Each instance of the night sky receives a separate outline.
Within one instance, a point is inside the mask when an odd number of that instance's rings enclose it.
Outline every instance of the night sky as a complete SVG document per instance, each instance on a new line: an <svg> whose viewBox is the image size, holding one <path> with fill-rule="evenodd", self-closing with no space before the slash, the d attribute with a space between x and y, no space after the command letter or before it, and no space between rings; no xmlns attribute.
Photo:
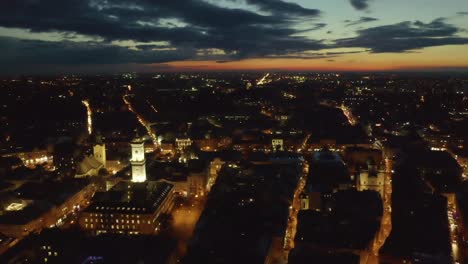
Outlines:
<svg viewBox="0 0 468 264"><path fill-rule="evenodd" d="M412 70L468 70L468 0L460 0L245 0L1 0L0 5L0 73L20 73L113 72L136 71L143 72L201 70L347 70L351 71Z"/></svg>

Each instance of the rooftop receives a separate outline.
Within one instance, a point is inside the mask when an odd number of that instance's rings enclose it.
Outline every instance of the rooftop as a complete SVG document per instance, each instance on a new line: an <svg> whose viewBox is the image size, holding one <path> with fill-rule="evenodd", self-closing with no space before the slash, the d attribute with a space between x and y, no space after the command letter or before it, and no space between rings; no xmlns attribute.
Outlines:
<svg viewBox="0 0 468 264"><path fill-rule="evenodd" d="M118 182L110 191L104 192L97 192L94 196L91 204L85 211L92 212L118 213L133 214L142 214L151 213L155 211L169 194L173 187L173 185L165 182L145 182L141 183L127 182Z"/></svg>

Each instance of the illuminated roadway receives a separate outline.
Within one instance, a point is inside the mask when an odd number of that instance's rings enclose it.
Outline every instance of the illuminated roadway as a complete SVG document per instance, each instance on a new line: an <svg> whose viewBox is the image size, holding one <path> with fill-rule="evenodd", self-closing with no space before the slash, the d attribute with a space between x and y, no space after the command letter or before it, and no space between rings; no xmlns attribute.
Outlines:
<svg viewBox="0 0 468 264"><path fill-rule="evenodd" d="M384 244L390 233L392 228L391 216L392 206L391 195L392 197L392 180L393 164L391 159L385 158L385 173L384 184L383 211L383 215L381 221L381 225L372 245L372 248L366 263L371 264L379 264L379 252L381 248Z"/></svg>
<svg viewBox="0 0 468 264"><path fill-rule="evenodd" d="M306 184L309 171L309 166L307 162L308 161L304 161L302 175L301 175L295 191L292 203L289 210L289 214L287 228L285 233L284 242L284 259L287 260L289 253L294 247L294 240L296 235L297 229L297 216L300 209L301 205L300 197L303 191ZM305 142L306 142L310 135L308 135Z"/></svg>
<svg viewBox="0 0 468 264"><path fill-rule="evenodd" d="M155 113L158 113L158 110L154 107L155 106L148 101L150 100L146 100L147 103L150 107Z"/></svg>
<svg viewBox="0 0 468 264"><path fill-rule="evenodd" d="M357 124L357 121L348 107L346 107L343 103L340 108L343 112L346 117L347 117L349 124L353 126Z"/></svg>
<svg viewBox="0 0 468 264"><path fill-rule="evenodd" d="M127 97L130 97L127 94L123 96L123 100L127 106L128 109L133 113L134 113L137 118L137 119L142 126L146 129L148 134L151 138L155 147L157 147L157 145L158 143L156 134L152 131L150 124L140 115L134 110L130 101Z"/></svg>
<svg viewBox="0 0 468 264"><path fill-rule="evenodd" d="M263 76L257 83L257 85L261 85L266 84L266 79L269 75L269 73L265 73L267 74Z"/></svg>
<svg viewBox="0 0 468 264"><path fill-rule="evenodd" d="M458 225L460 220L459 218L459 214L455 196L454 194L449 194L447 198L447 212L449 228L451 244L451 252L453 263L460 263L461 256L460 258L459 242L460 230Z"/></svg>
<svg viewBox="0 0 468 264"><path fill-rule="evenodd" d="M307 134L302 143L300 149L299 147L298 152L306 152L307 143L311 136L311 133Z"/></svg>
<svg viewBox="0 0 468 264"><path fill-rule="evenodd" d="M87 130L89 135L93 134L92 133L92 110L88 100L83 100L82 103L85 107L87 112Z"/></svg>

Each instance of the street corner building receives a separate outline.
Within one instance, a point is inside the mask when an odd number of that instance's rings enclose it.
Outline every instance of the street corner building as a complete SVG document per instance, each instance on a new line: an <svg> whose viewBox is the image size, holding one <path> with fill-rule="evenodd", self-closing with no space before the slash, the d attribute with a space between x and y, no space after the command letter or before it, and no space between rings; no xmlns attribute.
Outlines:
<svg viewBox="0 0 468 264"><path fill-rule="evenodd" d="M80 215L79 222L79 226L84 230L95 234L110 233L132 235L144 234L148 235L157 233L160 225L159 218L162 214L169 212L173 208L174 189L172 184L164 182L145 182L141 183L127 182L120 182L107 192L100 192L96 193L89 207Z"/></svg>

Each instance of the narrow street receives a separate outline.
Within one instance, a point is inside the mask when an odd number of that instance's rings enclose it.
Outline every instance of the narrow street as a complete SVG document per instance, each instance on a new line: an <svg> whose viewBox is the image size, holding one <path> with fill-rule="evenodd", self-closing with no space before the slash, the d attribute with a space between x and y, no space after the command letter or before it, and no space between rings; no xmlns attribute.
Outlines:
<svg viewBox="0 0 468 264"><path fill-rule="evenodd" d="M92 109L88 100L83 100L82 103L85 106L87 114L87 130L89 135L93 134L92 133L92 127L93 129L92 122Z"/></svg>
<svg viewBox="0 0 468 264"><path fill-rule="evenodd" d="M461 237L459 225L459 220L460 222L458 208L456 201L456 198L454 194L449 194L447 198L447 214L450 234L451 252L453 263L461 263L460 248L459 242Z"/></svg>
<svg viewBox="0 0 468 264"><path fill-rule="evenodd" d="M355 126L357 124L357 120L356 119L353 115L351 111L350 111L348 107L346 107L343 103L340 108L343 112L343 113L346 117L347 118L350 125Z"/></svg>
<svg viewBox="0 0 468 264"><path fill-rule="evenodd" d="M297 228L297 216L299 212L301 204L300 196L303 191L306 184L309 171L309 166L307 162L304 162L302 174L300 177L297 187L295 191L293 201L289 211L289 215L287 228L285 234L284 242L285 258L287 260L290 250L294 248L294 239L296 234Z"/></svg>
<svg viewBox="0 0 468 264"><path fill-rule="evenodd" d="M385 182L384 186L383 209L383 214L381 222L380 230L377 234L373 243L371 252L370 252L366 263L371 264L379 264L379 252L381 248L390 234L392 227L391 217L392 205L392 178L393 164L390 159L386 158L385 161Z"/></svg>
<svg viewBox="0 0 468 264"><path fill-rule="evenodd" d="M257 82L257 85L262 85L267 83L266 78L267 80L267 77L271 74L267 73Z"/></svg>
<svg viewBox="0 0 468 264"><path fill-rule="evenodd" d="M154 133L149 123L139 114L135 111L128 97L130 96L128 95L123 95L123 100L127 106L128 110L133 113L134 113L139 123L146 129L148 134L153 142L154 145L157 149L157 145L158 143L156 134Z"/></svg>

